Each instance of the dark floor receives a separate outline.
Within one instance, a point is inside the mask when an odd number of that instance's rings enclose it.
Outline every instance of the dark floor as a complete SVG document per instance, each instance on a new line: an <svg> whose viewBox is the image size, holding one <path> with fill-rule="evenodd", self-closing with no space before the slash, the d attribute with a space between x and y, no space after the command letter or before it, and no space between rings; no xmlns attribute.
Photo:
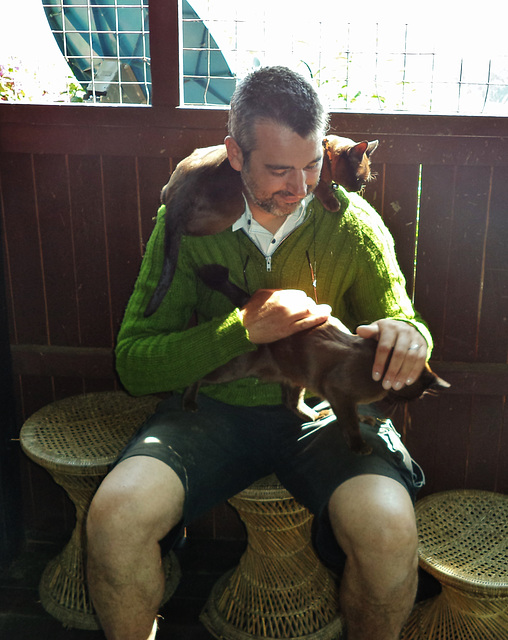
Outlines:
<svg viewBox="0 0 508 640"><path fill-rule="evenodd" d="M57 554L60 548L56 543L39 543L29 543L26 548L0 576L0 639L5 640L104 640L103 632L65 629L60 622L48 614L39 602L38 583L47 561ZM216 580L229 569L236 565L245 547L245 542L217 540L188 540L176 551L182 571L182 578L174 595L160 612L163 617L156 640L209 640L213 638L199 621L199 615ZM436 594L438 587L436 580L421 572L418 601Z"/></svg>
<svg viewBox="0 0 508 640"><path fill-rule="evenodd" d="M31 543L8 568L0 574L0 639L5 640L104 640L103 632L65 629L60 622L49 615L43 608L38 599L38 581L47 561L58 553L58 545L47 543ZM163 617L156 640L211 640L211 636L199 621L199 614L216 580L229 569L236 565L245 546L245 542L214 540L187 541L177 552L182 571L182 578L175 594L160 612Z"/></svg>

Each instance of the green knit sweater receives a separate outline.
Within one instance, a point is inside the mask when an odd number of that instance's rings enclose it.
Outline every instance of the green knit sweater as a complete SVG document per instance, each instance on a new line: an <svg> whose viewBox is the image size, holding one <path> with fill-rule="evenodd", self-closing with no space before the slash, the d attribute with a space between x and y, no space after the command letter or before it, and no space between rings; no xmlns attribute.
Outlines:
<svg viewBox="0 0 508 640"><path fill-rule="evenodd" d="M243 231L228 230L213 236L183 238L176 273L170 289L159 308L151 317L145 318L143 312L158 281L162 266L164 246L164 207L160 207L155 228L148 243L142 265L119 332L116 350L117 371L124 386L134 396L182 389L233 358L256 348L242 324L239 313L223 295L207 288L194 274L201 265L215 263L227 266L234 282L251 293L260 288L302 289L314 298L309 258L313 266L318 302L330 304L334 314L352 330L360 324L387 317L403 320L414 325L425 338L431 351L432 341L429 331L413 308L405 289L405 282L396 260L392 238L377 212L361 197L341 190L338 195L341 206L341 213L327 212L316 198L308 205L306 220L286 238L272 256L270 267L263 255ZM280 385L249 378L225 384L204 386L201 391L228 403L249 406L281 403ZM192 318L197 319L197 325L188 328Z"/></svg>

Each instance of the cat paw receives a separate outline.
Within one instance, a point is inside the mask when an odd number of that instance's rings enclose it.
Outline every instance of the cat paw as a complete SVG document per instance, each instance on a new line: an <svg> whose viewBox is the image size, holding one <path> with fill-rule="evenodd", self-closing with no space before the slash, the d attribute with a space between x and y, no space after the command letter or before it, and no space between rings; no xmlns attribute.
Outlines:
<svg viewBox="0 0 508 640"><path fill-rule="evenodd" d="M371 454L373 450L372 446L365 442L361 436L356 436L351 438L350 449L355 453L362 456Z"/></svg>
<svg viewBox="0 0 508 640"><path fill-rule="evenodd" d="M302 420L307 421L314 422L318 420L320 416L321 415L310 408L306 407L302 410L301 408L297 408L297 414Z"/></svg>
<svg viewBox="0 0 508 640"><path fill-rule="evenodd" d="M366 443L363 443L359 450L355 452L363 456L369 455L372 453L373 449L371 446Z"/></svg>
<svg viewBox="0 0 508 640"><path fill-rule="evenodd" d="M377 426L378 422L377 418L371 415L364 415L360 413L358 415L360 422L372 426L372 427Z"/></svg>
<svg viewBox="0 0 508 640"><path fill-rule="evenodd" d="M336 212L340 210L340 204L338 200L330 193L325 194L316 194L321 203L325 208L327 210L331 212Z"/></svg>
<svg viewBox="0 0 508 640"><path fill-rule="evenodd" d="M197 412L199 408L197 402L196 402L192 400L187 400L182 403L182 408L184 411L191 412Z"/></svg>

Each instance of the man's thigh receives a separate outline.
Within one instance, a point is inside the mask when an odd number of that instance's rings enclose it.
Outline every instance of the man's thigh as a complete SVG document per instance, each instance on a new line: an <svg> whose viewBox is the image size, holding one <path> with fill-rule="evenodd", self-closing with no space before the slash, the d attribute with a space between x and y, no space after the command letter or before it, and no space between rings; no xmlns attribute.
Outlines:
<svg viewBox="0 0 508 640"><path fill-rule="evenodd" d="M409 505L415 500L417 492L424 482L423 472L411 458L390 421L380 419L376 425L361 423L360 428L363 437L372 448L372 453L368 455L353 453L350 449L340 428L332 422L308 435L304 433L289 456L276 470L279 479L298 501L305 506L315 515L314 524L314 532L316 548L322 557L334 566L342 564L344 557L336 542L332 529L328 510L330 499L338 487L344 486L347 481L362 476L387 478L396 482L407 494Z"/></svg>
<svg viewBox="0 0 508 640"><path fill-rule="evenodd" d="M195 412L182 411L181 406L181 397L175 394L162 402L121 454L119 460L141 455L156 458L166 463L176 472L185 489L184 526L213 507L246 488L256 480L273 472L284 431L298 433L300 420L284 407L238 407L218 402L200 394L198 400L200 409Z"/></svg>

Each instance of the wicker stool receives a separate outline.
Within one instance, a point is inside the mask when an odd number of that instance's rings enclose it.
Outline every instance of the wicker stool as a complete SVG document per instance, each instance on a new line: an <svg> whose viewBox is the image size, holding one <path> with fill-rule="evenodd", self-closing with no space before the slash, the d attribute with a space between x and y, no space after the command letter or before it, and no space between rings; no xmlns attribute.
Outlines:
<svg viewBox="0 0 508 640"><path fill-rule="evenodd" d="M274 475L259 481L230 500L247 527L248 545L237 567L220 578L214 586L201 615L201 620L214 637L229 640L274 639L291 638L321 640L338 639L342 627L338 612L338 591L333 578L314 553L310 538L312 515L289 494Z"/></svg>
<svg viewBox="0 0 508 640"><path fill-rule="evenodd" d="M438 579L442 587L442 593L416 606L401 637L405 640L506 640L508 636L508 496L484 491L448 491L429 496L419 501L416 506L419 535L419 555L421 567Z"/></svg>
<svg viewBox="0 0 508 640"><path fill-rule="evenodd" d="M69 542L62 552L47 564L38 587L43 607L66 626L82 629L99 629L100 626L88 593L85 574L85 517L92 498L107 470L128 440L157 405L158 399L154 397L133 398L120 391L97 393L72 397L45 406L30 417L21 428L20 438L22 447L27 456L50 472L54 480L64 488L76 507L76 525ZM176 588L180 577L179 567L175 555L171 554L163 560L167 578L164 601L168 600Z"/></svg>

